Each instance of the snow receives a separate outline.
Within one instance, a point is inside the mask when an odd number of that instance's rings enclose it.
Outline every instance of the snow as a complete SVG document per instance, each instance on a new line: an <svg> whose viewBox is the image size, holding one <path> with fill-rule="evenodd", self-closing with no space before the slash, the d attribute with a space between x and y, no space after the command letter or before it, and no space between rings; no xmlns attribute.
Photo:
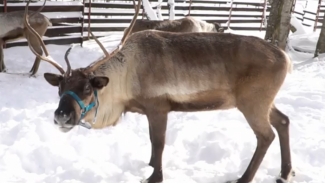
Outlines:
<svg viewBox="0 0 325 183"><path fill-rule="evenodd" d="M53 113L59 102L58 89L50 85L44 80L43 73L48 72L59 73L54 67L45 62L41 62L37 77L32 79L26 74L13 74L17 73L27 73L31 68L35 57L28 47L19 46L3 50L8 73L0 73L0 182L45 183L138 183L151 174L152 170L147 164L150 157L151 147L148 132L148 123L145 116L134 113L128 113L122 118L117 126L99 130L89 130L81 127L77 128L66 134L60 132L53 124ZM211 112L179 113L173 112L169 114L166 138L166 144L163 156L164 183L199 183L222 182L233 180L242 175L248 164L256 147L256 138L243 116L237 109L223 111ZM278 108L290 117L290 138L293 167L297 173L293 183L324 183L325 157L325 53L314 59L313 56L319 33L306 28L302 30L298 24L298 33L290 34L287 51L294 62L294 72L288 75L284 84L278 94L275 101ZM280 149L277 137L270 147L255 177L254 182L267 183L273 183L280 171ZM69 56L72 68L85 67L103 54L94 41L86 41L82 47L76 46L71 52ZM69 45L46 45L53 58L66 68L64 54ZM110 52L119 44L123 32L115 32L99 39ZM242 31L226 30L232 33L257 36L263 38L265 32L253 31ZM300 21L293 19L295 25ZM297 52L296 49L305 52Z"/></svg>

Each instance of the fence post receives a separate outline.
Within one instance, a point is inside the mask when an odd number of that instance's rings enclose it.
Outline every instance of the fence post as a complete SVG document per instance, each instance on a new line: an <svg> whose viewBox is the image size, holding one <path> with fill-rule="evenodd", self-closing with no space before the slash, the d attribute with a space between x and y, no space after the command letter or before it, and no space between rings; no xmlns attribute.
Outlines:
<svg viewBox="0 0 325 183"><path fill-rule="evenodd" d="M83 0L83 6L82 15L81 30L81 48L83 45L83 40L84 26L84 18L85 4L85 0Z"/></svg>
<svg viewBox="0 0 325 183"><path fill-rule="evenodd" d="M89 0L89 5L88 9L89 7L88 14L88 41L90 38L90 27L91 21L90 17L91 11L91 0Z"/></svg>
<svg viewBox="0 0 325 183"><path fill-rule="evenodd" d="M189 9L189 11L187 16L190 16L191 7L192 3L192 0L190 0Z"/></svg>
<svg viewBox="0 0 325 183"><path fill-rule="evenodd" d="M265 21L264 17L266 17L265 12L266 14L266 6L267 2L268 1L264 0L264 4L262 16L261 20L260 31L261 33L263 21Z"/></svg>
<svg viewBox="0 0 325 183"><path fill-rule="evenodd" d="M317 26L317 25L319 14L321 3L322 0L319 0L318 6L317 9L316 18L314 26L314 30L313 30L315 33Z"/></svg>
<svg viewBox="0 0 325 183"><path fill-rule="evenodd" d="M233 4L233 0L231 0L231 5L229 15L228 22L228 26L227 24L228 30L230 25L231 19L232 10Z"/></svg>

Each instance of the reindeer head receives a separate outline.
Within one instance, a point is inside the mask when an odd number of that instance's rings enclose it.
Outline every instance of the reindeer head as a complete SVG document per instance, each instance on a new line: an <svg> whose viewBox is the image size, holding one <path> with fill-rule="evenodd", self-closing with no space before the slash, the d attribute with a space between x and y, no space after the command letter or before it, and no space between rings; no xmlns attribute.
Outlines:
<svg viewBox="0 0 325 183"><path fill-rule="evenodd" d="M47 57L40 55L29 45L29 47L34 54L41 59L50 63L58 69L62 74L46 73L45 72L44 77L47 82L53 86L57 86L59 89L58 93L60 97L58 108L54 111L54 124L57 125L62 132L67 132L77 125L81 125L90 128L90 126L80 121L88 116L93 115L93 122L95 122L99 104L97 92L106 86L109 82L109 78L105 76L95 76L93 73L99 66L108 60L119 51L119 47L124 44L131 31L139 12L141 4L141 0L139 0L136 12L130 25L129 31L124 35L118 48L116 49L110 54L107 51L95 36L90 32L92 36L105 54L105 57L93 63L86 68L72 69L71 68L68 56L72 48L72 46L65 52L65 60L67 65L67 69L66 71L55 61L50 57L45 45L40 36L30 25L28 22L28 7L30 0L27 4L25 8L24 24L26 29L36 36L40 42ZM28 35L26 39L29 39Z"/></svg>
<svg viewBox="0 0 325 183"><path fill-rule="evenodd" d="M220 24L218 22L214 22L211 24L214 24L215 28L217 31L218 32L224 33L222 32L224 32L224 28L222 28Z"/></svg>

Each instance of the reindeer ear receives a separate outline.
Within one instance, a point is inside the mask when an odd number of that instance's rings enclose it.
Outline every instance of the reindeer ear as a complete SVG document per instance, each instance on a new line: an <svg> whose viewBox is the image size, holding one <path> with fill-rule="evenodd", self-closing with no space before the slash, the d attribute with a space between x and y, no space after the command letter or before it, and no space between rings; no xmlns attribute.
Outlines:
<svg viewBox="0 0 325 183"><path fill-rule="evenodd" d="M46 81L50 84L54 86L59 86L60 80L61 82L63 80L63 76L61 75L50 73L44 73L44 77Z"/></svg>
<svg viewBox="0 0 325 183"><path fill-rule="evenodd" d="M109 78L107 77L98 76L93 78L90 81L91 84L94 89L101 89L107 85L109 81Z"/></svg>

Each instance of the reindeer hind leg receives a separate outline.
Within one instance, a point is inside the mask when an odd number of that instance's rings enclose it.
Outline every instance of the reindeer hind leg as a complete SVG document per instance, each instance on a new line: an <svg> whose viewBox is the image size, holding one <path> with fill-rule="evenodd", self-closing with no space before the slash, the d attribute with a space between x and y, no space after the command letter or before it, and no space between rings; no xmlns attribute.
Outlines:
<svg viewBox="0 0 325 183"><path fill-rule="evenodd" d="M4 58L3 45L4 43L1 39L0 41L0 72L5 72L6 70L6 68L4 62Z"/></svg>
<svg viewBox="0 0 325 183"><path fill-rule="evenodd" d="M266 153L269 147L273 141L275 137L275 135L272 129L268 119L268 109L263 105L252 106L248 106L247 105L243 108L239 107L239 109L244 115L251 128L254 132L256 136L257 140L257 146L253 156L246 170L242 176L237 182L238 183L248 183L252 181L260 165L263 160Z"/></svg>
<svg viewBox="0 0 325 183"><path fill-rule="evenodd" d="M244 173L239 179L232 182L241 183L247 183L251 182L254 178L256 173L266 154L269 147L275 138L275 134L272 129L270 122L269 116L274 97L276 94L276 88L271 87L265 89L264 84L258 83L254 80L249 80L247 79L239 86L237 96L237 110L241 111L249 125L253 131L257 139L257 145L254 153L249 164Z"/></svg>
<svg viewBox="0 0 325 183"><path fill-rule="evenodd" d="M292 179L290 178L295 175L295 173L292 169L291 156L290 150L289 133L289 127L290 121L288 117L279 110L273 105L273 106L270 113L270 121L272 125L276 130L278 134L280 143L281 153L281 172L280 177L275 181L278 183L283 183L288 182Z"/></svg>
<svg viewBox="0 0 325 183"><path fill-rule="evenodd" d="M40 63L41 59L40 61L40 58L36 57L33 65L30 71L30 76L35 76L36 72L37 73ZM43 53L42 49L40 45L40 43L39 43L35 40L30 40L30 43L33 48L38 54L42 55ZM32 36L31 34L30 36Z"/></svg>
<svg viewBox="0 0 325 183"><path fill-rule="evenodd" d="M31 45L35 51L41 55L43 54L42 47L41 49L41 44L36 38L36 36L29 32L24 33L27 34L28 34L29 40ZM35 75L37 72L38 71L41 59L37 57L36 57L33 65L30 71L31 76L35 76ZM35 28L35 30L40 36L40 37L44 36L45 33L47 29L47 25L44 24L44 26L42 26L39 28Z"/></svg>

